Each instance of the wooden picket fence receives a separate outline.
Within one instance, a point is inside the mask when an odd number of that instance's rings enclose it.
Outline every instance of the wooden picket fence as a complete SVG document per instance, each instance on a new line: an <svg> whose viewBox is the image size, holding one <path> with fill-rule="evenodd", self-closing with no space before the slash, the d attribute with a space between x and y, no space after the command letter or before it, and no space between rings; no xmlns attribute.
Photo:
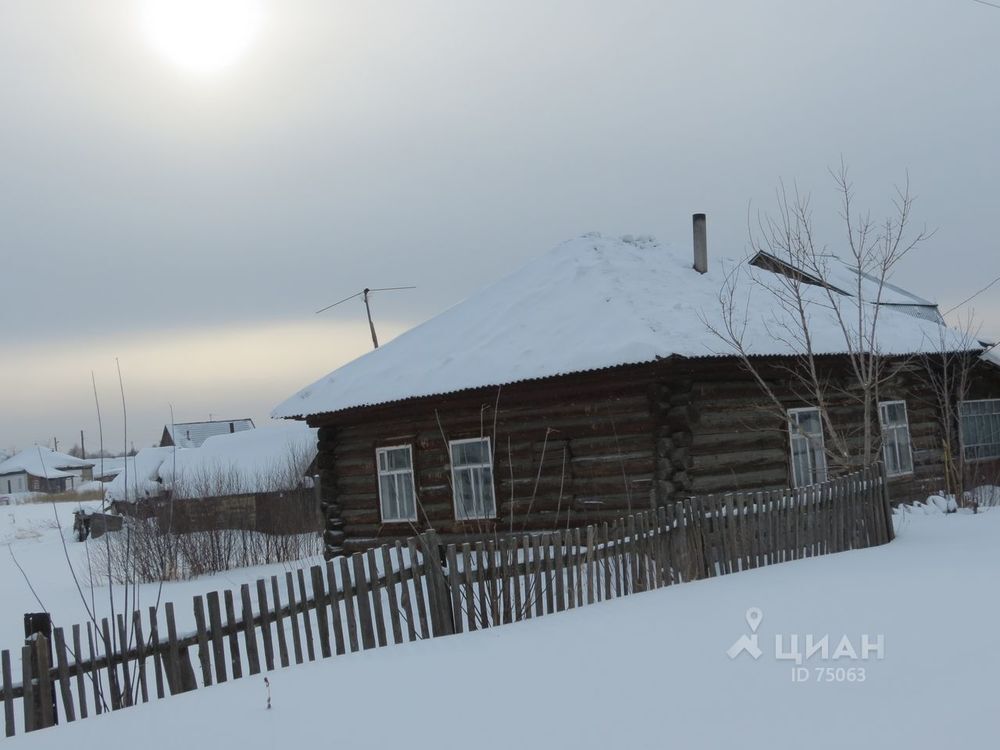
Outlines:
<svg viewBox="0 0 1000 750"><path fill-rule="evenodd" d="M499 535L474 542L442 545L434 532L382 547L256 582L255 591L248 586L193 597L194 632L179 634L172 602L163 606L164 631L158 608L70 628L69 642L63 628L54 628L51 639L36 634L21 649L21 681L13 681L11 651L2 650L2 695L6 736L82 719L223 682L336 655L521 621L669 585L807 557L883 544L893 539L891 514L882 470L873 469L807 488L707 496L684 500L611 523L551 532Z"/></svg>

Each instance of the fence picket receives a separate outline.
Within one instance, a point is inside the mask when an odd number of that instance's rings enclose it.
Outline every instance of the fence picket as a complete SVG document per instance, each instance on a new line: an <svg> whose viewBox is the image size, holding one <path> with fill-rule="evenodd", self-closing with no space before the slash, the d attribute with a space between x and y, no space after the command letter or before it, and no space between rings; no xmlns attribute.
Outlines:
<svg viewBox="0 0 1000 750"><path fill-rule="evenodd" d="M234 595L232 591L228 589L224 591L224 603L226 612L227 624L227 636L229 644L231 672L234 680L242 678L242 661L241 650L239 646L239 628L235 613Z"/></svg>
<svg viewBox="0 0 1000 750"><path fill-rule="evenodd" d="M530 570L528 564L529 543L526 534L515 539L513 546L513 614L515 622L525 619L525 612L524 599L525 593L522 582L526 585L530 578ZM524 571L523 575L518 573L522 566Z"/></svg>
<svg viewBox="0 0 1000 750"><path fill-rule="evenodd" d="M346 651L343 621L340 604L343 599L342 587L338 586L335 569L331 560L326 562L326 578L329 604L331 612L332 628L334 639L333 649L336 655L343 655Z"/></svg>
<svg viewBox="0 0 1000 750"><path fill-rule="evenodd" d="M573 551L573 539L570 531L566 530L558 535L563 551L564 576L566 589L566 605L568 609L575 608L576 604L575 589L575 563Z"/></svg>
<svg viewBox="0 0 1000 750"><path fill-rule="evenodd" d="M141 611L134 610L132 620L132 631L135 639L136 649L136 655L137 681L141 699L143 703L148 702L149 698L147 681L146 662L146 645L143 636L143 631L141 621Z"/></svg>
<svg viewBox="0 0 1000 750"><path fill-rule="evenodd" d="M319 642L321 658L329 658L332 654L328 616L327 618L328 599L324 582L323 570L318 564L310 567L312 583L313 604L312 608L315 614L317 635Z"/></svg>
<svg viewBox="0 0 1000 750"><path fill-rule="evenodd" d="M249 584L242 584L240 588L240 594L242 610L244 643L248 665L248 675L253 676L260 672L260 665L258 645L254 625L254 619L252 603L250 593Z"/></svg>
<svg viewBox="0 0 1000 750"><path fill-rule="evenodd" d="M370 589L374 619L375 633L378 646L383 647L387 645L387 639L382 594L381 578L378 573L377 563L374 548L367 550L366 557L371 584Z"/></svg>
<svg viewBox="0 0 1000 750"><path fill-rule="evenodd" d="M84 675L82 652L82 648L81 629L79 624L73 624L72 631L74 656L75 674L80 719L86 719L88 716L88 710L86 694L86 685Z"/></svg>
<svg viewBox="0 0 1000 750"><path fill-rule="evenodd" d="M400 575L400 598L407 629L407 637L410 642L416 640L417 634L410 592L410 583L412 576L411 566L404 564L402 543L397 540L395 544L396 559Z"/></svg>
<svg viewBox="0 0 1000 750"><path fill-rule="evenodd" d="M367 650L376 647L375 631L373 625L372 609L367 577L365 570L363 555L356 553L351 556L351 560L354 577L354 583L357 594L356 600L361 638L362 648Z"/></svg>
<svg viewBox="0 0 1000 750"><path fill-rule="evenodd" d="M26 645L21 648L22 664L22 692L23 724L26 733L36 730L35 711L35 688L33 683L32 666L32 646Z"/></svg>
<svg viewBox="0 0 1000 750"><path fill-rule="evenodd" d="M263 578L256 581L257 600L259 615L259 625L262 638L264 657L264 666L266 671L274 671L274 664L273 635L271 629L271 615L266 584ZM317 592L317 618L321 615L320 605Z"/></svg>
<svg viewBox="0 0 1000 750"><path fill-rule="evenodd" d="M101 631L103 638L103 649L105 657L105 663L113 712L121 708L121 694L115 666L115 652L108 618L102 618ZM172 608L167 610L172 617ZM168 604L168 609L173 605Z"/></svg>
<svg viewBox="0 0 1000 750"><path fill-rule="evenodd" d="M203 686L212 686L212 668L208 642L208 635L206 627L206 620L203 597L197 594L193 600L194 615L196 625L198 656L202 674Z"/></svg>
<svg viewBox="0 0 1000 750"><path fill-rule="evenodd" d="M486 552L485 544L481 541L475 542L476 560L476 581L478 597L478 611L480 622L480 628L487 628L491 625L489 615L490 609L489 598L487 592L487 575Z"/></svg>
<svg viewBox="0 0 1000 750"><path fill-rule="evenodd" d="M545 613L544 604L543 592L547 590L544 584L543 571L543 565L542 542L541 535L535 534L531 536L532 558L532 566L533 582L531 588L530 598L527 605L530 609L533 598L534 609L534 613L537 618Z"/></svg>
<svg viewBox="0 0 1000 750"><path fill-rule="evenodd" d="M306 654L309 661L315 661L315 656L312 627L309 612L309 600L306 589L304 570L301 568L297 570L297 579L299 595L299 604L304 628L306 644Z"/></svg>
<svg viewBox="0 0 1000 750"><path fill-rule="evenodd" d="M464 603L467 627L469 632L477 630L477 621L475 605L475 597L472 556L471 553L471 545L467 542L462 544L462 553L464 580L464 586L465 598Z"/></svg>
<svg viewBox="0 0 1000 750"><path fill-rule="evenodd" d="M227 681L226 663L219 592L213 591L207 594L207 601L209 624L211 636L215 670L215 678L218 683L223 683Z"/></svg>
<svg viewBox="0 0 1000 750"><path fill-rule="evenodd" d="M505 537L500 539L498 544L499 568L501 579L500 591L501 595L501 618L504 625L513 622L512 582L511 557L517 547L512 543L516 540L511 537Z"/></svg>
<svg viewBox="0 0 1000 750"><path fill-rule="evenodd" d="M122 670L122 705L125 707L132 705L132 699L131 678L128 661L128 646L127 633L123 613L117 613L116 618L119 643L118 650L119 660Z"/></svg>
<svg viewBox="0 0 1000 750"><path fill-rule="evenodd" d="M450 593L455 633L463 633L463 627L461 591L462 585L462 576L459 570L457 552L454 544L449 544L446 549L446 554L448 569L448 588Z"/></svg>
<svg viewBox="0 0 1000 750"><path fill-rule="evenodd" d="M352 581L346 557L339 557L342 587L344 595L345 615L349 641L351 651L355 652L359 650L359 644L357 628L355 617L355 587Z"/></svg>
<svg viewBox="0 0 1000 750"><path fill-rule="evenodd" d="M63 707L63 714L68 722L75 722L75 709L72 696L63 628L55 628L53 632L59 684Z"/></svg>
<svg viewBox="0 0 1000 750"><path fill-rule="evenodd" d="M286 593L289 603L289 613L291 624L294 657L296 664L303 664L303 659L302 642L300 630L298 604L296 599L294 581L293 576L291 571L286 571L285 578Z"/></svg>
<svg viewBox="0 0 1000 750"><path fill-rule="evenodd" d="M284 621L283 608L281 602L278 580L276 575L272 575L270 580L271 584L272 602L273 606L272 611L275 624L275 628L278 644L280 666L284 668L289 666L289 659Z"/></svg>
<svg viewBox="0 0 1000 750"><path fill-rule="evenodd" d="M389 607L390 626L392 631L394 644L402 643L403 639L396 585L401 579L400 574L393 569L389 545L382 545L381 552L383 566L386 578L386 591ZM460 610L456 610L456 616Z"/></svg>
<svg viewBox="0 0 1000 750"><path fill-rule="evenodd" d="M91 678L95 708L95 714L100 715L106 707L103 704L103 693L100 683L100 674L97 667L97 651L95 647L95 635L90 622L86 623L89 651Z"/></svg>

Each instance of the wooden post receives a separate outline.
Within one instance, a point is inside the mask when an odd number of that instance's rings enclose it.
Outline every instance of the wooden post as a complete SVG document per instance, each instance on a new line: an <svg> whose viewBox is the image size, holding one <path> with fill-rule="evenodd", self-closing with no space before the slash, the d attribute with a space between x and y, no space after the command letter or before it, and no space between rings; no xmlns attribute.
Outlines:
<svg viewBox="0 0 1000 750"><path fill-rule="evenodd" d="M10 652L4 649L0 654L0 674L2 681L4 709L5 733L6 737L14 736L15 732L15 723L14 706L13 687Z"/></svg>
<svg viewBox="0 0 1000 750"><path fill-rule="evenodd" d="M454 634L455 630L454 621L454 615L451 609L448 586L440 558L440 541L434 529L430 529L420 536L425 576L427 583L430 602L432 629L434 637Z"/></svg>
<svg viewBox="0 0 1000 750"><path fill-rule="evenodd" d="M36 695L39 705L39 712L40 722L37 728L45 728L53 726L56 722L54 691L54 686L51 681L49 643L47 638L40 633L35 636L34 649L34 658L36 667L37 691Z"/></svg>

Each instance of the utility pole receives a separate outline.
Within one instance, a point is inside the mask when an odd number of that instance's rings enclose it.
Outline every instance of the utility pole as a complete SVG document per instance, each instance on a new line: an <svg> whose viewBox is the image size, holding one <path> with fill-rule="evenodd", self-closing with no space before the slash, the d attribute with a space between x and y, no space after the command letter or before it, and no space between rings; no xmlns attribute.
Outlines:
<svg viewBox="0 0 1000 750"><path fill-rule="evenodd" d="M58 453L58 439L55 437L53 437L53 450Z"/></svg>
<svg viewBox="0 0 1000 750"><path fill-rule="evenodd" d="M85 459L87 456L85 448L84 437L84 432L81 428L80 435L80 447L81 455L80 457Z"/></svg>

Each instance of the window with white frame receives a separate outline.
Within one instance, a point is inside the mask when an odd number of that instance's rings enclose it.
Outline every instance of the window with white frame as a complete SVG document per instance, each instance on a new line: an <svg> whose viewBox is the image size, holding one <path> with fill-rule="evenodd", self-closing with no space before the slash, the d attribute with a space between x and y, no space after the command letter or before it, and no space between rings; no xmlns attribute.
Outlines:
<svg viewBox="0 0 1000 750"><path fill-rule="evenodd" d="M883 453L887 476L891 477L912 474L913 468L912 447L905 401L879 402L879 413L882 435Z"/></svg>
<svg viewBox="0 0 1000 750"><path fill-rule="evenodd" d="M1000 458L1000 399L989 399L985 400L968 400L960 403L961 432L964 455L967 460L974 460Z"/></svg>
<svg viewBox="0 0 1000 750"><path fill-rule="evenodd" d="M376 451L378 474L381 516L383 522L417 521L412 449L410 445L379 447Z"/></svg>
<svg viewBox="0 0 1000 750"><path fill-rule="evenodd" d="M812 407L791 409L788 412L793 487L799 487L819 483L827 480L827 466L822 425L819 409Z"/></svg>
<svg viewBox="0 0 1000 750"><path fill-rule="evenodd" d="M492 518L496 517L496 507L494 490L491 445L489 437L450 441L451 469L453 490L455 505L455 515L457 520Z"/></svg>

